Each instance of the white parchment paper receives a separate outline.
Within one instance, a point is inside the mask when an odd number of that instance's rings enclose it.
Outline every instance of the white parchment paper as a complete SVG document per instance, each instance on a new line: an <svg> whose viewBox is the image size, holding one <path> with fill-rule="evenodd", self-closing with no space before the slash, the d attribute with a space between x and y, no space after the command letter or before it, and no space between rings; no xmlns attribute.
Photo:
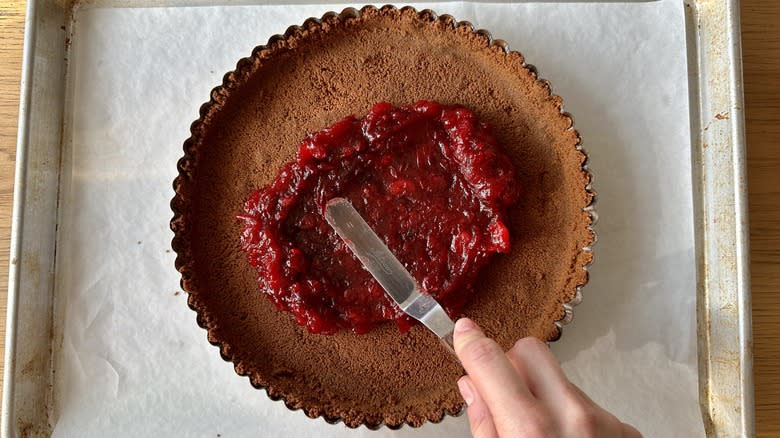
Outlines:
<svg viewBox="0 0 780 438"><path fill-rule="evenodd" d="M168 226L176 164L198 109L225 73L271 35L343 5L265 6L172 8L83 8L76 14L70 59L64 169L62 178L56 297L57 301L54 396L54 435L60 437L148 436L263 437L350 436L446 437L469 436L465 417L445 419L444 423L399 431L351 430L287 410L281 402L272 402L237 375L206 340L178 285ZM665 0L651 3L577 3L517 4L429 3L422 5L484 28L522 52L563 97L590 154L599 200L597 260L582 304L575 309L575 320L552 347L570 378L606 408L650 437L702 436L703 429L698 406L695 315L695 291L686 56L682 0Z"/></svg>

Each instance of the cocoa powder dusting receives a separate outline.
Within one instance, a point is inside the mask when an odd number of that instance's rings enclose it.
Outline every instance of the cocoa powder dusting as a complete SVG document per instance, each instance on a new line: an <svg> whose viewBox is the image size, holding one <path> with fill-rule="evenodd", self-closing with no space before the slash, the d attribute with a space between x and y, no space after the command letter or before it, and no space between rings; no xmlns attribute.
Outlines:
<svg viewBox="0 0 780 438"><path fill-rule="evenodd" d="M199 312L198 322L209 329L209 340L221 345L223 357L234 361L237 373L249 376L253 386L266 387L271 398L284 398L287 405L331 421L343 419L348 426L419 424L459 412L464 404L454 383L464 372L433 335L419 325L402 335L393 324L385 324L362 336L344 330L333 336L311 335L259 293L253 268L239 249L240 224L236 219L247 194L271 181L282 164L292 159L303 137L350 114L364 115L375 102L384 101L400 106L424 99L466 106L488 123L518 169L522 196L511 212L512 253L498 257L482 272L474 298L463 313L474 319L506 349L520 337L531 335L551 341L560 334L553 322L563 317L563 304L573 298L576 286L587 281L583 267L592 257L580 249L592 243L589 215L581 210L590 203L587 174L580 170L585 155L575 149L579 139L570 118L560 113L561 99L550 95L549 88L524 67L519 53L506 54L465 25L453 29L449 23L408 10L366 9L357 18L342 20L332 16L259 50L228 77L225 86L211 94L214 101L204 112L187 143L172 206L178 215L172 222L177 262L191 306Z"/></svg>

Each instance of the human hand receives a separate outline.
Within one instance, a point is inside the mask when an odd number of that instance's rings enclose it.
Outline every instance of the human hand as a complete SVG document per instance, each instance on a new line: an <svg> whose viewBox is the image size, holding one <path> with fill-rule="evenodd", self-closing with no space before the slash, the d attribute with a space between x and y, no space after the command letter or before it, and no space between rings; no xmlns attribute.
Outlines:
<svg viewBox="0 0 780 438"><path fill-rule="evenodd" d="M468 406L468 418L474 438L540 438L554 437L565 438L576 437L641 438L641 434L634 428L620 421L616 417L600 407L566 378L558 362L544 342L530 337L519 340L506 354L495 341L486 337L478 326L467 318L461 318L456 322L454 334L454 345L456 353L468 375L461 378L458 382L459 389Z"/></svg>

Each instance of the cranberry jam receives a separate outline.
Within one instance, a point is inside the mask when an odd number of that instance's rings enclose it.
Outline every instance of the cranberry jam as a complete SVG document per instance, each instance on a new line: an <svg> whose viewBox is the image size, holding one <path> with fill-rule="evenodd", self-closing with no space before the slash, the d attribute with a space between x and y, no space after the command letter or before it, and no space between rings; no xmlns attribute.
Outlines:
<svg viewBox="0 0 780 438"><path fill-rule="evenodd" d="M493 254L509 252L510 242L505 210L519 198L514 166L500 148L487 125L466 108L425 101L402 108L378 102L364 118L350 116L321 131L308 135L300 146L296 160L283 166L273 183L251 194L240 217L245 223L240 241L250 263L258 269L260 290L281 310L289 312L312 333L332 334L342 328L363 334L382 321L395 321L401 331L407 331L414 321L401 311L324 220L325 203L335 197L346 197L429 295L433 295L453 317L460 312L472 294L477 275Z"/></svg>

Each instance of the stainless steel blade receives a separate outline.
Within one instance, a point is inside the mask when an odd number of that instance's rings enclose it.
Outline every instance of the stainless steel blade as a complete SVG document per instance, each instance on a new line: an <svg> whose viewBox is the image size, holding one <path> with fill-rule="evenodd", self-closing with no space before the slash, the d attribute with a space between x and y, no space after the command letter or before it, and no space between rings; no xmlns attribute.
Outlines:
<svg viewBox="0 0 780 438"><path fill-rule="evenodd" d="M432 331L452 350L453 346L452 338L454 323L435 299L429 295L422 293L416 281L354 208L350 202L343 198L334 198L327 203L325 216L327 221L369 272L405 313L418 320Z"/></svg>

